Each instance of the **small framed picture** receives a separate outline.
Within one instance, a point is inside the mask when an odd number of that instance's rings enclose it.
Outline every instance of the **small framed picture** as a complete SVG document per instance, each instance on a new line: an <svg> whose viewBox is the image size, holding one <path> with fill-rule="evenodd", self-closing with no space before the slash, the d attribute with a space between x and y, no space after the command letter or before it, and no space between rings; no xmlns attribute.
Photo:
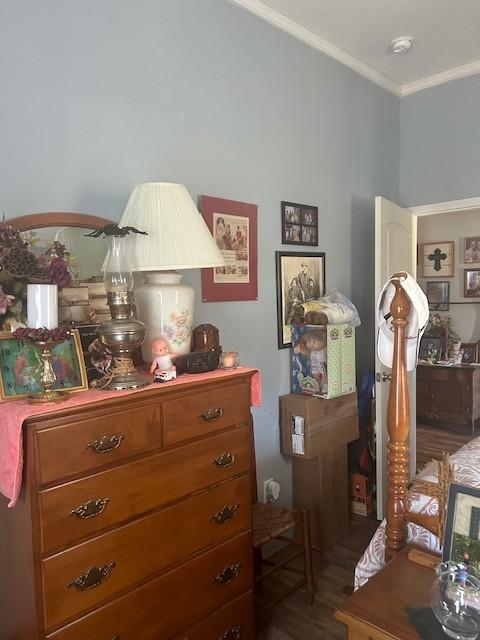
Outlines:
<svg viewBox="0 0 480 640"><path fill-rule="evenodd" d="M309 300L316 299L324 295L325 291L325 253L277 252L276 255L277 305L278 349L286 348L291 346L291 323L296 307Z"/></svg>
<svg viewBox="0 0 480 640"><path fill-rule="evenodd" d="M465 238L464 257L464 263L480 263L480 237L472 237L470 238Z"/></svg>
<svg viewBox="0 0 480 640"><path fill-rule="evenodd" d="M451 483L449 491L442 560L465 564L475 573L480 573L480 488Z"/></svg>
<svg viewBox="0 0 480 640"><path fill-rule="evenodd" d="M1 399L5 400L16 399L41 392L43 387L40 383L40 369L41 361L38 350L31 342L23 342L9 335L1 334L0 339L0 391ZM57 380L53 388L57 390L79 391L88 389L88 384L81 343L79 334L77 330L71 330L71 337L54 347L52 363Z"/></svg>
<svg viewBox="0 0 480 640"><path fill-rule="evenodd" d="M454 277L454 241L443 241L434 243L426 243L421 245L420 257L422 268L422 276L425 278L446 278Z"/></svg>
<svg viewBox="0 0 480 640"><path fill-rule="evenodd" d="M462 343L460 348L464 350L462 359L462 363L469 364L478 362L478 343L476 342L474 343Z"/></svg>
<svg viewBox="0 0 480 640"><path fill-rule="evenodd" d="M464 269L464 297L480 297L480 269L476 270L470 269Z"/></svg>
<svg viewBox="0 0 480 640"><path fill-rule="evenodd" d="M318 207L283 201L281 202L282 222L282 244L292 244L318 246Z"/></svg>
<svg viewBox="0 0 480 640"><path fill-rule="evenodd" d="M429 280L426 284L426 293L429 304L429 309L436 311L444 311L449 310L450 286L450 282L446 281L435 281L431 282Z"/></svg>
<svg viewBox="0 0 480 640"><path fill-rule="evenodd" d="M441 359L443 350L444 338L437 336L423 336L420 343L419 356L420 360L427 360L435 362Z"/></svg>

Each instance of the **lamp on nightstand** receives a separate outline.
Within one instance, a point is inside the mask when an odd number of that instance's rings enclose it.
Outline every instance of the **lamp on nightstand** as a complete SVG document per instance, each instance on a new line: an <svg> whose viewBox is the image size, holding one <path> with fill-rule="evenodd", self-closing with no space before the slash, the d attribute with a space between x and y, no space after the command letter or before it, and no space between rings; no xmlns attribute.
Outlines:
<svg viewBox="0 0 480 640"><path fill-rule="evenodd" d="M180 354L189 353L193 320L194 288L181 283L182 277L176 270L220 266L224 264L224 260L207 226L185 186L174 183L151 182L139 184L133 189L120 222L120 226L134 226L146 231L148 235L132 237L127 250L127 260L133 272L143 272L147 282L135 288L135 300L138 318L147 325L147 334L143 349L143 356L146 361L151 361L150 340L161 335L168 339L173 352Z"/></svg>

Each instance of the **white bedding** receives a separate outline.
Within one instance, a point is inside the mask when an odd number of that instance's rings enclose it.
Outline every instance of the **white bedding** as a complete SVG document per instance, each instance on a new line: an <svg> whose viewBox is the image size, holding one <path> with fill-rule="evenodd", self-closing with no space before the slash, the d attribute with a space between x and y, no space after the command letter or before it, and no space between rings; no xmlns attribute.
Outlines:
<svg viewBox="0 0 480 640"><path fill-rule="evenodd" d="M450 462L453 467L453 476L455 482L480 488L480 436L465 445L455 453L450 456ZM356 567L355 574L355 589L359 588L385 565L385 519L380 525ZM438 538L422 527L408 522L408 542L439 553L440 549ZM408 508L413 512L427 513L435 516L438 512L438 502L436 498L429 497L414 491L409 491ZM437 465L430 463L418 474L418 478L434 482L438 481Z"/></svg>

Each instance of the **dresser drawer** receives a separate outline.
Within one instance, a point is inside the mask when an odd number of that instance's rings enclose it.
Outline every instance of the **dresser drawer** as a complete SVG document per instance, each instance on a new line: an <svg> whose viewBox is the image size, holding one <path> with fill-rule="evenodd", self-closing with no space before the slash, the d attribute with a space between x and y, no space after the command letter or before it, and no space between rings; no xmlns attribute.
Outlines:
<svg viewBox="0 0 480 640"><path fill-rule="evenodd" d="M116 637L123 640L170 640L178 636L182 630L193 625L249 589L253 581L253 552L251 533L245 533L224 544L196 557L162 576L151 581L52 634L48 635L48 640L111 640ZM226 583L219 582L216 577L238 564L238 574ZM238 605L247 620L251 620L253 610L248 610L248 603L242 598ZM194 639L210 640L210 636L192 635ZM246 635L242 640L250 640L253 636ZM226 624L234 618L227 618ZM215 635L211 640L218 640Z"/></svg>
<svg viewBox="0 0 480 640"><path fill-rule="evenodd" d="M75 542L120 522L125 521L231 477L248 471L251 465L250 432L248 425L221 433L200 441L163 452L84 478L39 492L41 520L41 535L42 551L46 553Z"/></svg>
<svg viewBox="0 0 480 640"><path fill-rule="evenodd" d="M254 607L253 596L253 592L248 592L233 601L219 610L197 625L177 636L176 640L255 640Z"/></svg>
<svg viewBox="0 0 480 640"><path fill-rule="evenodd" d="M245 421L249 419L250 389L250 383L247 379L239 382L221 384L210 390L201 392L185 394L164 402L162 406L163 416L165 446L169 446L180 442L214 432Z"/></svg>
<svg viewBox="0 0 480 640"><path fill-rule="evenodd" d="M113 411L100 415L79 417L48 428L37 431L35 435L35 442L37 461L37 476L40 484L46 484L68 476L88 472L108 464L126 459L131 456L159 448L162 444L159 405L155 403L129 410Z"/></svg>
<svg viewBox="0 0 480 640"><path fill-rule="evenodd" d="M46 559L41 562L44 594L46 627L51 628L80 613L96 606L107 598L149 577L201 549L224 540L243 529L251 527L251 477L247 475L227 482L207 492L194 496L154 514L148 516ZM96 587L85 589L93 582L99 582ZM107 577L99 579L100 569Z"/></svg>

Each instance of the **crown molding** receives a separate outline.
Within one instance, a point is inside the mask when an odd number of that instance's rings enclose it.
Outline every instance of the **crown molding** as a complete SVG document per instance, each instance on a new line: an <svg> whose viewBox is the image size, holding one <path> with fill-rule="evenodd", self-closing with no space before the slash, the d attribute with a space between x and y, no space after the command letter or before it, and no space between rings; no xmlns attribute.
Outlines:
<svg viewBox="0 0 480 640"><path fill-rule="evenodd" d="M362 76L393 94L401 97L457 79L475 75L480 73L480 60L453 68L421 79L400 85L353 56L347 53L335 45L317 35L258 0L228 0L233 4L241 7L313 48L318 50L353 70Z"/></svg>
<svg viewBox="0 0 480 640"><path fill-rule="evenodd" d="M347 53L341 49L273 9L267 6L259 0L228 0L232 3L245 9L308 45L318 50L346 66L377 85L396 95L401 95L401 87L389 78L381 74L373 68Z"/></svg>
<svg viewBox="0 0 480 640"><path fill-rule="evenodd" d="M480 59L471 63L454 67L446 71L431 75L416 81L409 82L401 86L400 95L402 97L422 90L428 88L449 82L450 81L478 74L480 73Z"/></svg>

